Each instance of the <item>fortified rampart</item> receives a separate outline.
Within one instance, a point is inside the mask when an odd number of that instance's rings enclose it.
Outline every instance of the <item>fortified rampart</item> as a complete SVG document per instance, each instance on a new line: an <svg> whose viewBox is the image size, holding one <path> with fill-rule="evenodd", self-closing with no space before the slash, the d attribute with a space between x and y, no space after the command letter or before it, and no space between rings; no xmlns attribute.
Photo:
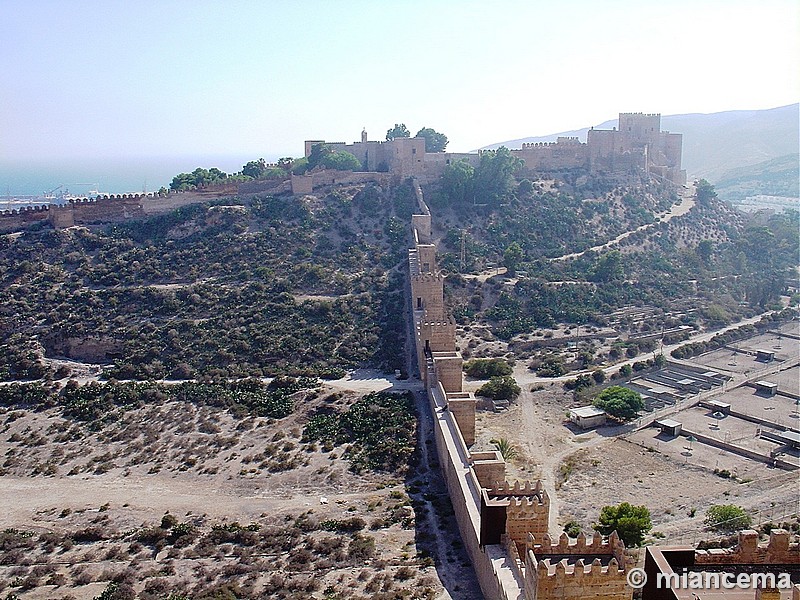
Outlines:
<svg viewBox="0 0 800 600"><path fill-rule="evenodd" d="M538 172L578 169L601 173L627 172L633 169L642 170L679 185L686 183L686 173L681 169L682 155L682 135L661 131L661 118L660 114L619 113L619 127L611 130L589 130L586 143L581 143L577 137L560 137L554 142L523 144L521 149L512 149L510 153L524 161L523 172L534 174ZM365 171L383 171L389 173L393 181L400 181L412 176L427 184L438 179L447 165L463 159L475 168L480 162L480 153L426 153L423 138L398 138L388 141L369 141L366 131L362 131L361 141L352 143L309 140L305 141L305 157L309 156L314 145L325 143L334 150L350 152L361 162Z"/></svg>
<svg viewBox="0 0 800 600"><path fill-rule="evenodd" d="M610 130L590 130L587 135L588 167L591 172L614 172L635 169L641 169L679 185L686 184L686 173L681 169L682 153L682 135L660 131L660 114L619 113L619 128Z"/></svg>
<svg viewBox="0 0 800 600"><path fill-rule="evenodd" d="M547 142L523 144L521 150L511 150L513 155L523 160L525 164L525 170L530 171L557 170L564 169L589 168L589 152L588 145L581 143L576 137L559 137L556 142Z"/></svg>
<svg viewBox="0 0 800 600"><path fill-rule="evenodd" d="M767 545L760 545L758 532L751 530L744 530L739 532L737 546L730 549L695 550L695 565L758 564L800 564L800 545L790 543L790 534L787 530L779 529L773 529L770 533L770 537Z"/></svg>
<svg viewBox="0 0 800 600"><path fill-rule="evenodd" d="M465 160L474 167L480 163L481 153L426 153L424 138L399 138L389 141L371 141L363 130L361 140L351 144L340 142L327 143L333 150L351 152L361 163L365 171L359 172L319 169L300 176L292 175L283 180L220 183L179 194L170 193L166 198L149 195L127 195L74 200L58 208L54 205L36 207L13 211L0 211L0 232L14 231L36 222L48 222L55 227L68 227L72 225L116 222L171 210L178 206L227 196L268 192L275 193L310 194L320 186L374 182L383 186L412 177L427 183L438 180L446 167L456 161ZM590 130L585 144L573 137L560 137L553 143L523 144L522 148L510 151L524 162L523 170L532 173L544 171L582 168L594 172L616 172L640 169L677 184L685 184L685 172L681 170L682 135L660 131L660 114L620 113L618 130ZM327 142L308 139L305 143L305 157L309 156L314 145ZM431 237L429 229L421 234Z"/></svg>
<svg viewBox="0 0 800 600"><path fill-rule="evenodd" d="M525 545L525 570L528 575L525 580L525 598L533 600L556 598L567 600L577 600L589 597L597 598L625 600L631 597L632 591L626 580L627 565L624 545L614 531L605 542L600 535L593 536L591 542L581 533L573 544L564 533L557 544L552 544L551 539L545 535L540 544L534 535L529 535Z"/></svg>
<svg viewBox="0 0 800 600"><path fill-rule="evenodd" d="M548 538L550 498L540 482L506 482L505 462L498 451L473 452L469 449L475 442L475 396L463 390L462 359L455 346L455 324L445 310L443 296L443 276L436 264L436 248L431 238L431 216L416 180L414 186L419 210L412 218L413 246L409 251L410 294L418 367L426 388L433 417L437 453L462 540L475 570L484 596L491 600L521 600L588 597L618 599L630 599L632 589L625 586L624 546L614 534L606 544L597 535L589 545L582 536L574 546L562 541L554 547Z"/></svg>
<svg viewBox="0 0 800 600"><path fill-rule="evenodd" d="M57 228L69 227L75 225L120 222L125 220L144 216L143 202L146 196L140 195L120 195L86 199L70 199L66 204L60 205L56 204L25 208L18 210L0 211L0 231L4 232L13 231L37 222L48 223Z"/></svg>
<svg viewBox="0 0 800 600"><path fill-rule="evenodd" d="M791 542L790 532L783 529L772 529L767 544L759 544L759 533L754 530L739 531L737 545L733 548L701 550L682 546L650 546L646 548L644 563L646 582L643 589L643 598L650 600L691 600L696 597L686 585L681 587L657 585L658 581L679 581L681 577L687 578L691 575L708 582L708 586L715 591L721 591L719 580L721 575L726 574L735 579L741 574L758 574L762 582L754 594L746 595L744 591L739 591L735 598L749 598L800 599L800 586L796 583L800 574L800 545ZM782 586L776 585L781 575L787 575L791 581L784 581ZM701 598L706 596L698 589Z"/></svg>

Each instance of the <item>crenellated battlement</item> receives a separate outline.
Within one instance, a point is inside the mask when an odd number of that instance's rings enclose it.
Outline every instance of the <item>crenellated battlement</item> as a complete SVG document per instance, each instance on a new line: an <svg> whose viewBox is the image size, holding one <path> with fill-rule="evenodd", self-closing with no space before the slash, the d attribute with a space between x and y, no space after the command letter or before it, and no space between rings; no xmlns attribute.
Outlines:
<svg viewBox="0 0 800 600"><path fill-rule="evenodd" d="M0 231L12 231L36 222L49 222L54 228L61 228L70 227L77 224L86 224L115 222L144 215L142 203L150 195L130 194L120 195L74 198L69 198L65 204L55 204L31 206L18 209L0 211Z"/></svg>
<svg viewBox="0 0 800 600"><path fill-rule="evenodd" d="M773 529L770 533L768 544L759 545L759 533L754 530L743 530L738 533L738 544L734 548L722 549L695 550L695 564L701 565L738 564L800 564L800 543L790 543L790 533L783 529Z"/></svg>
<svg viewBox="0 0 800 600"><path fill-rule="evenodd" d="M610 559L607 565L603 565L601 559L597 558L591 561L588 565L582 557L578 559L573 563L569 563L566 558L556 561L554 559L546 558L537 562L536 566L539 576L556 576L557 580L559 576L574 575L602 575L618 577L624 571L614 557Z"/></svg>
<svg viewBox="0 0 800 600"><path fill-rule="evenodd" d="M454 321L449 317L444 317L440 320L429 320L424 318L418 322L417 328L426 327L436 328L439 327L455 327Z"/></svg>
<svg viewBox="0 0 800 600"><path fill-rule="evenodd" d="M555 545L550 535L544 535L540 541L533 534L529 534L526 547L538 554L608 554L613 555L620 551L624 551L625 546L615 530L606 540L602 535L598 534L592 536L590 541L582 531L574 541L566 533L562 533Z"/></svg>
<svg viewBox="0 0 800 600"><path fill-rule="evenodd" d="M654 113L632 112L627 113L619 113L620 117L637 117L652 118L656 117L661 118L661 113Z"/></svg>
<svg viewBox="0 0 800 600"><path fill-rule="evenodd" d="M523 520L540 518L549 512L549 498L541 498L534 496L532 497L510 497L507 504L506 515L507 519L514 519Z"/></svg>
<svg viewBox="0 0 800 600"><path fill-rule="evenodd" d="M547 498L547 493L540 479L534 482L528 480L521 482L517 480L512 483L505 481L497 482L493 488L488 492L494 497L510 496L525 497L537 497L543 500Z"/></svg>
<svg viewBox="0 0 800 600"><path fill-rule="evenodd" d="M53 205L38 205L34 206L28 206L17 209L0 210L0 217L11 217L29 214L37 214L49 211Z"/></svg>
<svg viewBox="0 0 800 600"><path fill-rule="evenodd" d="M540 142L522 143L522 150L533 150L541 148L552 148L570 146L584 147L587 145L581 142L578 137L571 136L558 137L555 142Z"/></svg>
<svg viewBox="0 0 800 600"><path fill-rule="evenodd" d="M424 283L438 283L444 281L444 275L440 272L435 273L421 273L411 276L415 282Z"/></svg>
<svg viewBox="0 0 800 600"><path fill-rule="evenodd" d="M600 535L593 536L590 543L582 533L574 543L563 533L557 544L553 544L549 536L543 536L541 544L537 543L535 536L529 534L525 549L525 565L522 573L525 583L525 597L530 599L561 598L568 600L595 597L614 600L630 600L633 590L626 582L627 565L624 545L615 532L605 542Z"/></svg>

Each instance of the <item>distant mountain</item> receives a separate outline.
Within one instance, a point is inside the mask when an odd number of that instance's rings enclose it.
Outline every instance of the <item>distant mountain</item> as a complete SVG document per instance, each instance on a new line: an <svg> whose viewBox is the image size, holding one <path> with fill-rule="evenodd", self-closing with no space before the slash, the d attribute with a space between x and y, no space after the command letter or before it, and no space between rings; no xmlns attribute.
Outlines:
<svg viewBox="0 0 800 600"><path fill-rule="evenodd" d="M662 116L662 130L683 134L683 165L687 172L689 179L703 177L715 184L730 170L751 165L797 153L800 142L800 105L793 104L772 109L731 111L707 114L698 113ZM493 149L503 145L512 148L520 148L522 143L552 141L561 136L576 136L585 141L589 127L545 136L522 138L489 145L486 149ZM615 119L594 126L598 129L609 129L618 125Z"/></svg>
<svg viewBox="0 0 800 600"><path fill-rule="evenodd" d="M749 196L761 195L800 198L799 180L800 176L800 156L796 153L752 165L733 169L723 174L715 184L718 195L725 201L738 202Z"/></svg>

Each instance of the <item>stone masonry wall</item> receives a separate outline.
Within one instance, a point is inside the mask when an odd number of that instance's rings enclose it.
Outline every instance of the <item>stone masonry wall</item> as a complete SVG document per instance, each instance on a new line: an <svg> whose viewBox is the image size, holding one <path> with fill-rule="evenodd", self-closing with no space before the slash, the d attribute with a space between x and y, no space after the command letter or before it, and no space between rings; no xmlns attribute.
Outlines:
<svg viewBox="0 0 800 600"><path fill-rule="evenodd" d="M800 544L790 544L790 533L782 529L772 529L768 545L758 545L758 532L751 530L744 530L739 532L739 538L737 546L732 549L719 549L699 550L695 551L695 564L700 565L741 564L800 564Z"/></svg>

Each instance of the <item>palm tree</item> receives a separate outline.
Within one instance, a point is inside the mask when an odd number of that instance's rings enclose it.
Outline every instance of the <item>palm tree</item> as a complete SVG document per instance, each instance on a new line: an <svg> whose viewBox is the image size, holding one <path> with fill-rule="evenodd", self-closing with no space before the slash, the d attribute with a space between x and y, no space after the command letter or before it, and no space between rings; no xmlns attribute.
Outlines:
<svg viewBox="0 0 800 600"><path fill-rule="evenodd" d="M505 438L500 438L499 440L491 439L490 443L494 444L497 451L499 451L504 460L508 462L512 460L518 456L518 450L510 441Z"/></svg>

